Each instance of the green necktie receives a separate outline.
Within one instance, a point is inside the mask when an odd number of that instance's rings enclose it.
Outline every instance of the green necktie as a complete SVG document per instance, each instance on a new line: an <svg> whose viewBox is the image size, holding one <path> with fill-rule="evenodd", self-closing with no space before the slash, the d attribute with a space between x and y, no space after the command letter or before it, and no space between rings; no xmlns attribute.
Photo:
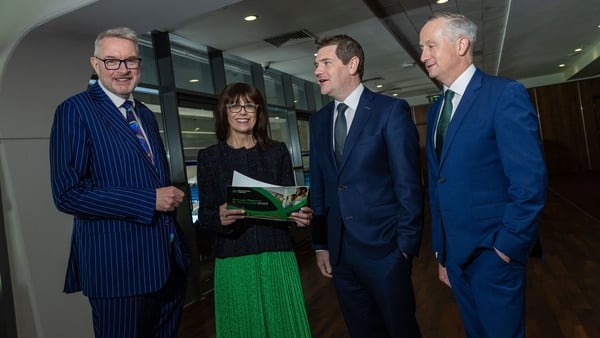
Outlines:
<svg viewBox="0 0 600 338"><path fill-rule="evenodd" d="M450 121L452 110L452 100L455 93L450 90L446 90L444 97L444 101L443 106L439 120L436 133L436 153L439 160L442 152L444 140L448 126Z"/></svg>

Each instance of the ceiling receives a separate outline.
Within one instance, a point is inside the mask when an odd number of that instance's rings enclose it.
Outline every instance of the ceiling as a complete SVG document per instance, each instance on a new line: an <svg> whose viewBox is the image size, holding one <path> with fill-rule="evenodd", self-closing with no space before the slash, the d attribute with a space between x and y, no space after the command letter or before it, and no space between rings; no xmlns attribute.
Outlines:
<svg viewBox="0 0 600 338"><path fill-rule="evenodd" d="M419 61L418 32L432 11L450 11L464 14L473 20L480 29L475 47L475 64L486 72L520 80L527 86L537 86L600 75L600 7L597 0L450 0L444 5L435 4L434 0L171 0L98 0L66 13L58 14L33 28L36 33L50 36L85 37L91 41L99 31L111 26L128 25L140 33L157 29L167 31L198 44L212 47L228 53L310 81L314 81L314 37L343 33L352 36L362 44L366 54L364 81L366 86L375 91L407 98L410 104L439 92L438 85L428 77ZM0 26L10 30L25 9L12 12L0 12ZM0 47L8 45L10 41L8 34L0 35ZM250 14L258 15L258 21L244 22L243 17ZM31 3L50 6L45 0L25 0ZM33 13L43 7L31 5L27 7ZM289 33L297 33L291 38L281 38ZM575 53L574 48L583 48L583 52ZM562 63L567 64L563 69L557 66Z"/></svg>
<svg viewBox="0 0 600 338"><path fill-rule="evenodd" d="M343 33L352 36L362 44L366 54L364 82L372 90L392 94L396 93L401 97L424 97L439 92L437 83L428 78L419 61L418 33L421 27L433 11L449 11L461 13L473 20L480 28L474 51L476 65L488 73L532 82L538 85L600 75L600 7L597 0L524 0L520 1L498 0L452 0L442 5L435 4L435 0L314 0L286 1L244 0L199 16L172 29L174 34L223 51L314 82L314 37ZM289 33L297 34L278 47L268 41L274 38L279 45ZM250 14L258 15L258 21L244 22L243 17ZM573 52L577 48L583 48L583 52ZM376 84L383 84L382 88L375 88ZM565 64L565 68L559 68L558 64Z"/></svg>

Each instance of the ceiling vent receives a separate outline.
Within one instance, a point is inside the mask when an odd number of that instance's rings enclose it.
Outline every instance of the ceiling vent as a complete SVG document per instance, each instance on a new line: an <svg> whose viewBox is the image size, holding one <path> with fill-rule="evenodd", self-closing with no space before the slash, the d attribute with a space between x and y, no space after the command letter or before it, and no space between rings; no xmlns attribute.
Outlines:
<svg viewBox="0 0 600 338"><path fill-rule="evenodd" d="M305 29L299 31L288 33L273 37L263 40L277 47L280 47L288 42L295 41L304 41L315 40L316 36Z"/></svg>

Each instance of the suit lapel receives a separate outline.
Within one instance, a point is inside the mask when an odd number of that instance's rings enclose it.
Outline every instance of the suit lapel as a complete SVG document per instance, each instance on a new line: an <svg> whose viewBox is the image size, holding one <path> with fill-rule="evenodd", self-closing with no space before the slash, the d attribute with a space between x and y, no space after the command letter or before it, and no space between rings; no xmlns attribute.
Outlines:
<svg viewBox="0 0 600 338"><path fill-rule="evenodd" d="M330 160L333 165L336 166L335 154L334 150L333 139L334 115L335 104L332 100L324 109L330 112L326 115L327 117L327 123L319 123L316 125L323 126L327 125L327 128L322 133L325 137L326 142L327 142L330 155Z"/></svg>
<svg viewBox="0 0 600 338"><path fill-rule="evenodd" d="M435 132L438 119L441 112L441 106L443 99L438 99L429 109L428 113L427 128L427 133L428 137L427 144L432 146L426 147L429 156L436 159L435 163L439 164L439 160L437 157L435 149Z"/></svg>
<svg viewBox="0 0 600 338"><path fill-rule="evenodd" d="M159 130L150 127L155 125L155 120L154 113L148 108L136 100L136 107L140 107L136 111L138 115L147 136L147 140L152 151L154 159L154 166L162 179L166 168L164 166L166 162L166 156L163 156L163 144L160 142L161 138ZM149 164L152 164L141 147L138 148L143 154Z"/></svg>
<svg viewBox="0 0 600 338"><path fill-rule="evenodd" d="M340 164L340 170L344 166L358 139L360 134L373 112L373 105L372 101L374 94L365 87L359 101L359 104L357 108L345 142L343 155Z"/></svg>
<svg viewBox="0 0 600 338"><path fill-rule="evenodd" d="M449 148L451 147L457 132L468 114L472 113L471 108L478 96L483 75L479 70L477 70L470 81L460 102L449 124L444 141L444 148L440 158L440 163L442 163Z"/></svg>
<svg viewBox="0 0 600 338"><path fill-rule="evenodd" d="M119 140L114 142L122 142L126 143L126 146L134 151L145 160L146 164L150 166L153 172L155 172L154 166L144 151L130 128L121 112L104 92L97 82L90 89L90 93L93 99L98 104L96 105L98 114L102 116L107 125L107 127L112 129L119 137ZM153 154L155 151L155 146L149 141ZM145 124L143 120L141 124Z"/></svg>

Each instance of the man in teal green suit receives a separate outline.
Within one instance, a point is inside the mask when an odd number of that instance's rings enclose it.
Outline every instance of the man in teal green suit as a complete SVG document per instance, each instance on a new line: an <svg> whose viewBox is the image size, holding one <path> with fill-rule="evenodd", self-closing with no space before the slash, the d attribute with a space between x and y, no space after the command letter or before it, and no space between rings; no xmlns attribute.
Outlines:
<svg viewBox="0 0 600 338"><path fill-rule="evenodd" d="M515 81L485 74L473 65L473 51L477 28L475 24L464 16L450 13L437 13L427 20L420 33L421 59L430 76L443 84L445 93L452 93L431 106L428 113L427 126L426 153L428 161L428 184L432 223L432 246L439 264L439 279L453 289L460 310L467 336L471 338L504 338L525 336L525 315L526 261L537 241L539 217L545 203L547 176L540 139L537 115L525 88ZM449 118L439 117L446 111Z"/></svg>

